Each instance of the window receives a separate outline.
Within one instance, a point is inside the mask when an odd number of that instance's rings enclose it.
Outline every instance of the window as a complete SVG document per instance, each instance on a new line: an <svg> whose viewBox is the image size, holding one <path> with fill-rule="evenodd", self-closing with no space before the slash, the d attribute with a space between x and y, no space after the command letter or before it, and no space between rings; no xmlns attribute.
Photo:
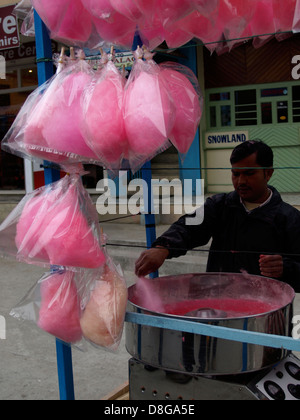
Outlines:
<svg viewBox="0 0 300 420"><path fill-rule="evenodd" d="M272 124L273 120L272 115L272 103L270 102L266 102L268 103L261 103L261 112L262 124Z"/></svg>
<svg viewBox="0 0 300 420"><path fill-rule="evenodd" d="M293 116L293 122L295 123L299 123L300 121L300 87L299 85L297 86L293 86L292 91L292 98Z"/></svg>
<svg viewBox="0 0 300 420"><path fill-rule="evenodd" d="M231 106L229 105L223 105L225 106L221 106L221 123L222 127L231 126Z"/></svg>
<svg viewBox="0 0 300 420"><path fill-rule="evenodd" d="M288 123L288 102L286 101L280 101L278 102L277 103L277 122L280 123Z"/></svg>
<svg viewBox="0 0 300 420"><path fill-rule="evenodd" d="M253 90L235 91L235 112L236 126L257 125L257 105L256 90L252 89Z"/></svg>
<svg viewBox="0 0 300 420"><path fill-rule="evenodd" d="M213 127L217 127L216 112L216 108L215 106L211 106L210 109L210 127L215 128Z"/></svg>

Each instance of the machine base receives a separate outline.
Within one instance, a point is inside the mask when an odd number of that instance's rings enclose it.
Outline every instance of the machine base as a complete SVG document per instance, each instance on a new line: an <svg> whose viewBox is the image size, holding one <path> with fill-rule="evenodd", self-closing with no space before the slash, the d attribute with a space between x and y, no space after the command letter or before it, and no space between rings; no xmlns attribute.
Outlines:
<svg viewBox="0 0 300 420"><path fill-rule="evenodd" d="M296 400L300 399L300 360L293 355L290 355L276 366L270 369L257 372L243 374L232 376L231 375L210 377L191 375L157 369L133 359L129 360L129 372L130 400L167 400L171 401L212 400Z"/></svg>

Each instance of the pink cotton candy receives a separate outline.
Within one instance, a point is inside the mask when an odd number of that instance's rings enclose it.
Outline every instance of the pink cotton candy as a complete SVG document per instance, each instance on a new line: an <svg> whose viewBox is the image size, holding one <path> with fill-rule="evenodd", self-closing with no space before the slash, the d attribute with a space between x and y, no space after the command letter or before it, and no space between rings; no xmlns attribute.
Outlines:
<svg viewBox="0 0 300 420"><path fill-rule="evenodd" d="M176 22L184 17L190 13L194 10L193 6L190 0L159 0L158 5L158 12L161 18L163 24L165 28L169 25L173 25L175 21Z"/></svg>
<svg viewBox="0 0 300 420"><path fill-rule="evenodd" d="M55 265L90 268L97 268L103 265L105 261L105 257L97 240L94 235L91 227L89 227L86 219L78 206L78 201L76 189L71 185L63 198L56 203L48 210L47 215L48 222L44 224L43 229L40 233L38 240L42 248L44 247L49 257L50 264Z"/></svg>
<svg viewBox="0 0 300 420"><path fill-rule="evenodd" d="M173 144L181 154L186 154L194 140L198 126L200 122L202 114L202 110L200 107L200 98L193 86L186 76L178 71L162 67L161 76L165 81L173 98L176 107L175 116L175 122L172 130L169 136L169 138Z"/></svg>
<svg viewBox="0 0 300 420"><path fill-rule="evenodd" d="M69 183L69 178L65 178L52 186L42 189L26 203L17 224L15 241L18 251L18 256L21 260L41 262L45 264L88 268L98 268L104 264L105 258L98 240L94 233L97 228L91 221L92 217L97 224L97 214L90 209L87 197L83 187L75 183ZM81 209L83 205L88 215L83 214Z"/></svg>
<svg viewBox="0 0 300 420"><path fill-rule="evenodd" d="M62 274L54 274L41 283L41 305L39 315L38 326L45 331L65 342L70 343L74 343L79 342L82 338L82 333L80 325L80 302L78 297L77 290L74 280L74 274L71 272L66 272Z"/></svg>
<svg viewBox="0 0 300 420"><path fill-rule="evenodd" d="M134 36L136 29L136 22L129 19L125 16L121 14L116 12L109 21L93 18L93 21L96 29L102 40L111 43L115 45L119 45L125 47L131 48L133 42Z"/></svg>
<svg viewBox="0 0 300 420"><path fill-rule="evenodd" d="M92 21L90 16L86 9L83 6L81 0L32 0L33 5L42 19L46 24L52 33L52 37L57 39L85 42L89 39L92 31Z"/></svg>
<svg viewBox="0 0 300 420"><path fill-rule="evenodd" d="M207 48L213 52L218 44L215 43L221 40L223 32L223 28L221 28L217 25L213 23L210 19L204 16L200 12L199 13L197 10L180 21L181 29L193 36L201 40L205 44Z"/></svg>
<svg viewBox="0 0 300 420"><path fill-rule="evenodd" d="M46 212L48 208L48 202L44 200L44 195L39 195L31 198L25 205L23 211L16 228L16 236L15 240L19 255L34 258L40 261L47 261L49 257L45 249L39 247L38 242L39 232L41 231L44 220L43 214L40 213L40 209Z"/></svg>
<svg viewBox="0 0 300 420"><path fill-rule="evenodd" d="M110 0L81 0L82 3L88 12L97 17L103 19L110 19L113 14L115 11L111 4Z"/></svg>
<svg viewBox="0 0 300 420"><path fill-rule="evenodd" d="M125 281L114 269L106 265L104 270L104 274L95 283L94 289L91 293L90 298L80 321L81 326L84 337L91 342L99 346L113 350L117 350L121 340L123 329L127 303L128 299L128 293Z"/></svg>
<svg viewBox="0 0 300 420"><path fill-rule="evenodd" d="M99 74L90 88L85 93L85 104L83 127L88 142L91 148L97 155L101 161L112 169L119 165L123 157L127 150L127 140L125 134L122 107L124 88L125 81L112 62L108 62L105 68Z"/></svg>
<svg viewBox="0 0 300 420"><path fill-rule="evenodd" d="M60 91L62 95L56 95L56 106L50 118L46 120L42 130L44 137L49 148L55 150L65 155L74 154L96 160L96 156L87 145L83 136L80 130L80 125L82 109L81 100L82 94L85 88L92 81L92 76L84 72L76 72L67 76L63 81Z"/></svg>
<svg viewBox="0 0 300 420"><path fill-rule="evenodd" d="M113 8L119 13L131 20L138 21L142 16L142 14L140 10L137 6L134 0L110 0L110 2Z"/></svg>
<svg viewBox="0 0 300 420"><path fill-rule="evenodd" d="M268 0L260 0L256 6L253 17L249 24L250 30L250 34L257 37L252 44L255 46L260 46L266 41L270 39L273 35L275 31L274 14L273 5L272 1ZM261 36L265 34L267 36Z"/></svg>
<svg viewBox="0 0 300 420"><path fill-rule="evenodd" d="M274 18L275 28L276 32L280 31L282 32L291 31L293 27L293 24L296 8L297 3L300 3L296 0L285 0L284 2L281 0L273 0L273 4Z"/></svg>
<svg viewBox="0 0 300 420"><path fill-rule="evenodd" d="M138 158L143 159L147 158L151 159L155 155L169 146L168 137L173 127L174 121L174 105L164 81L159 76L159 72L152 63L145 63L140 60L138 60L126 87L124 102L124 113L125 127L132 159Z"/></svg>
<svg viewBox="0 0 300 420"><path fill-rule="evenodd" d="M180 20L172 25L169 25L167 29L165 27L164 32L164 37L167 44L169 48L178 48L184 45L190 41L192 40L193 36L180 28Z"/></svg>

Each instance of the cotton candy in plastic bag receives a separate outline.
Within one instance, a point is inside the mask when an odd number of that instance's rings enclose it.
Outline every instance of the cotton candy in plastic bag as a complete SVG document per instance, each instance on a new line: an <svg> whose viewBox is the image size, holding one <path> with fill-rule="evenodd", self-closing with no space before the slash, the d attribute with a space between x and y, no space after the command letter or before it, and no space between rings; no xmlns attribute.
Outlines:
<svg viewBox="0 0 300 420"><path fill-rule="evenodd" d="M124 114L125 128L129 146L129 160L131 169L134 171L140 168L146 161L151 160L154 156L170 147L170 143L168 139L174 125L175 112L175 108L173 100L163 79L160 75L161 70L157 64L151 59L143 62L141 48L136 51L136 61L134 65L125 89L124 102Z"/></svg>
<svg viewBox="0 0 300 420"><path fill-rule="evenodd" d="M177 149L180 154L185 155L188 151L195 138L196 132L201 119L203 107L203 97L197 78L191 70L185 66L171 62L167 62L160 65L161 71L161 76L164 80L174 101L175 107L175 122L171 132L169 138L172 143Z"/></svg>
<svg viewBox="0 0 300 420"><path fill-rule="evenodd" d="M85 272L82 278L83 287L81 291L81 304L84 309L80 321L83 336L86 340L94 345L108 350L115 351L119 348L124 326L128 296L128 292L125 280L121 271L115 265L108 255L106 263L102 270L92 270L88 275L91 281L87 282L87 275Z"/></svg>
<svg viewBox="0 0 300 420"><path fill-rule="evenodd" d="M123 116L123 103L124 87L126 80L121 74L112 61L108 61L97 73L94 78L92 83L86 88L83 99L82 126L82 131L90 147L105 167L111 170L119 169L123 158L127 152L128 146L125 132Z"/></svg>
<svg viewBox="0 0 300 420"><path fill-rule="evenodd" d="M71 344L79 343L82 339L82 333L80 323L81 309L80 302L80 298L75 280L75 273L71 271L60 270L52 273L46 273L10 313L10 315L18 319L33 322L42 330L50 334L64 342Z"/></svg>
<svg viewBox="0 0 300 420"><path fill-rule="evenodd" d="M72 42L72 45L79 45L88 41L92 33L93 26L91 17L87 10L84 7L81 0L32 0L32 3L37 12L50 30L52 38L68 43Z"/></svg>
<svg viewBox="0 0 300 420"><path fill-rule="evenodd" d="M41 188L27 195L0 226L0 252L1 256L15 257L19 261L46 267L53 265L74 267L97 268L102 266L106 260L102 250L101 237L97 212L88 194L82 184L81 177L75 174L65 177L59 181Z"/></svg>
<svg viewBox="0 0 300 420"><path fill-rule="evenodd" d="M21 156L39 158L60 164L81 162L90 163L99 163L96 156L88 146L80 130L80 123L82 110L81 105L82 94L87 84L91 83L93 73L83 56L80 60L67 60L66 66L61 60L56 75L40 87L29 96L18 115L14 123L2 142L3 149Z"/></svg>

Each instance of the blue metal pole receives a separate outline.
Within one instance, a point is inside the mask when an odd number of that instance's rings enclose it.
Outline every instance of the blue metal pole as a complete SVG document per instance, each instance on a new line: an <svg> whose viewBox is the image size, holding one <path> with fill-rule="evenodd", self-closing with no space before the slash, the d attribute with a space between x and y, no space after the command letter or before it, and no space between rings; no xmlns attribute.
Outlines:
<svg viewBox="0 0 300 420"><path fill-rule="evenodd" d="M193 144L192 144L190 149L185 158L184 162L179 161L180 169L180 174L181 180L188 179L192 180L192 191L186 191L186 194L195 196L198 193L197 188L197 180L201 179L201 153L199 136L200 132L198 128ZM198 76L197 50L197 46L192 43L188 44L189 48L182 50L186 58L180 58L179 61L182 64L188 67L193 71L196 76Z"/></svg>
<svg viewBox="0 0 300 420"><path fill-rule="evenodd" d="M46 27L37 13L33 16L35 17L36 49L39 85L41 85L53 76L52 47L50 38ZM73 373L71 347L65 343L64 343L56 339L58 376L59 382L60 396L61 400L75 400ZM48 167L47 162L45 162L45 167L44 171L45 175L45 183L46 185L54 182L60 179L60 172Z"/></svg>

